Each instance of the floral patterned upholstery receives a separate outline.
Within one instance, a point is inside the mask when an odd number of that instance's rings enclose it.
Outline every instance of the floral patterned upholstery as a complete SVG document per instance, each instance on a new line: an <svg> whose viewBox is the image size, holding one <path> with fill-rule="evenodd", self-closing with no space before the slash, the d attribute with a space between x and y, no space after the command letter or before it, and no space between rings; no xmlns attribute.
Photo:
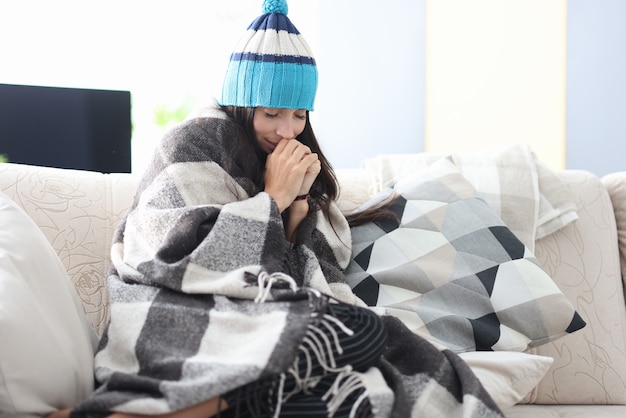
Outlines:
<svg viewBox="0 0 626 418"><path fill-rule="evenodd" d="M106 290L106 273L110 267L110 257L109 252L115 227L130 204L136 185L136 178L129 174L105 174L85 171L50 168L5 163L0 165L0 190L17 202L36 222L59 255L82 301L86 313L99 335L103 331L108 313L108 294Z"/></svg>

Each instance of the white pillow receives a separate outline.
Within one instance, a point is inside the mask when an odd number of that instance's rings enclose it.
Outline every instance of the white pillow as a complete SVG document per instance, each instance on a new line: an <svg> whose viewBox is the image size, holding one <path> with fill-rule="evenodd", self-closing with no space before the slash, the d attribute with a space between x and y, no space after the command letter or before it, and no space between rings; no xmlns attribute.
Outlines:
<svg viewBox="0 0 626 418"><path fill-rule="evenodd" d="M504 410L518 403L533 389L546 374L555 360L550 357L535 355L519 352L498 351L492 352L486 351L458 353L460 357L467 363L497 405Z"/></svg>
<svg viewBox="0 0 626 418"><path fill-rule="evenodd" d="M92 326L86 317L74 288L57 254L34 222L7 195L0 193L0 416L42 415L58 409L70 407L90 395L93 390L93 354L97 338Z"/></svg>

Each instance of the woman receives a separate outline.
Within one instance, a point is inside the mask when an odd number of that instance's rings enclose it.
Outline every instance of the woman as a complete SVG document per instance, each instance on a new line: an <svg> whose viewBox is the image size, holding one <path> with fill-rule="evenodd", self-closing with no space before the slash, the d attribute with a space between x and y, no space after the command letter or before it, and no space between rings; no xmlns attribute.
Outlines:
<svg viewBox="0 0 626 418"><path fill-rule="evenodd" d="M444 355L393 318L377 316L355 297L342 274L350 260L350 232L347 220L333 202L337 194L336 179L315 138L309 120L317 86L317 69L308 46L286 15L286 2L265 0L263 14L253 22L230 60L219 105L171 130L162 140L141 180L131 208L117 231L111 251L113 267L108 283L111 304L110 319L95 356L96 390L92 397L73 408L51 416L132 418L151 414L164 417L254 416L269 417L371 417L408 416L414 411L460 412L461 416L502 416L467 367L453 355ZM461 402L471 394L470 412Z"/></svg>
<svg viewBox="0 0 626 418"><path fill-rule="evenodd" d="M317 84L317 69L307 44L286 16L286 2L265 1L263 14L251 26L229 64L219 106L178 126L164 137L141 181L131 209L119 229L112 248L114 270L109 278L111 317L95 358L97 389L91 398L72 409L71 416L133 416L137 414L208 417L222 410L221 416L301 416L304 410L312 416L372 416L364 380L385 386L381 373L369 367L379 359L387 338L380 319L368 310L352 306L358 302L343 279L342 271L350 257L350 238L348 224L333 202L337 192L336 179L318 144L309 121Z"/></svg>

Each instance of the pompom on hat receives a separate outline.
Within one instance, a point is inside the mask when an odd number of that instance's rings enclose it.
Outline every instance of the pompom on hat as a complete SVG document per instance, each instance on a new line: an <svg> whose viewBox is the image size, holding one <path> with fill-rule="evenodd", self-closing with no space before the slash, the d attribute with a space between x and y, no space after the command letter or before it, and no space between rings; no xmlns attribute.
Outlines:
<svg viewBox="0 0 626 418"><path fill-rule="evenodd" d="M316 64L308 44L287 16L288 8L286 0L263 0L263 14L253 21L231 56L222 88L221 105L247 107L263 107L313 110L318 78Z"/></svg>

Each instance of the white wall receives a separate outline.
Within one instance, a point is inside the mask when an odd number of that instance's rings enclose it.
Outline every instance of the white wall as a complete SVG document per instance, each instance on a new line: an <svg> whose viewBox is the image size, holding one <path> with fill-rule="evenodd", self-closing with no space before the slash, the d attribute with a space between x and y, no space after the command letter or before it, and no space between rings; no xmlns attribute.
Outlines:
<svg viewBox="0 0 626 418"><path fill-rule="evenodd" d="M102 4L78 0L26 0L21 2L0 3L2 54L0 69L0 83L129 90L132 96L134 130L132 141L133 171L142 171L152 150L162 133L153 122L153 111L157 104L175 108L190 97L200 105L211 101L220 91L222 78L230 53L244 30L261 11L262 0L230 0L226 2L195 0L137 2L122 0L110 0ZM319 65L320 82L315 111L312 116L317 133L335 167L357 167L361 158L387 152L417 152L423 148L424 94L424 43L423 0L390 0L384 3L368 0L289 0L289 16L311 45Z"/></svg>
<svg viewBox="0 0 626 418"><path fill-rule="evenodd" d="M132 149L133 171L142 171L155 144L163 133L154 123L153 109L159 105L175 108L189 97L197 103L208 103L219 92L229 56L237 40L252 20L261 13L261 0L229 0L224 2L201 0L181 0L177 1L153 0L146 2L122 0L109 0L105 2L89 2L82 0L26 0L13 2L0 2L0 83L124 90L131 91L133 126Z"/></svg>
<svg viewBox="0 0 626 418"><path fill-rule="evenodd" d="M316 108L312 115L315 131L331 162L335 168L357 168L361 159L383 153L417 152L423 150L424 105L424 13L422 0L388 0L384 2L369 0L320 0L319 47L315 52L320 74ZM294 22L303 34L307 35L294 18ZM298 1L291 1L294 9Z"/></svg>
<svg viewBox="0 0 626 418"><path fill-rule="evenodd" d="M600 175L626 170L626 0L570 0L568 8L568 52L567 145L567 168L585 169Z"/></svg>
<svg viewBox="0 0 626 418"><path fill-rule="evenodd" d="M626 0L387 0L289 0L289 16L310 43L319 65L320 81L313 121L319 138L335 168L357 167L361 159L379 154L479 147L502 142L529 141L542 160L554 166L587 169L600 174L626 168L622 158L626 152ZM0 2L0 53L0 83L131 90L133 105L133 170L140 170L162 133L153 125L152 112L158 103L176 107L190 94L201 105L218 95L229 54L246 26L260 13L262 0L192 0L143 2L111 0L104 3L79 0L27 0L16 2Z"/></svg>
<svg viewBox="0 0 626 418"><path fill-rule="evenodd" d="M529 144L542 161L555 168L562 168L564 164L566 101L566 0L426 0L426 7L426 149L438 151L487 148L510 143Z"/></svg>

